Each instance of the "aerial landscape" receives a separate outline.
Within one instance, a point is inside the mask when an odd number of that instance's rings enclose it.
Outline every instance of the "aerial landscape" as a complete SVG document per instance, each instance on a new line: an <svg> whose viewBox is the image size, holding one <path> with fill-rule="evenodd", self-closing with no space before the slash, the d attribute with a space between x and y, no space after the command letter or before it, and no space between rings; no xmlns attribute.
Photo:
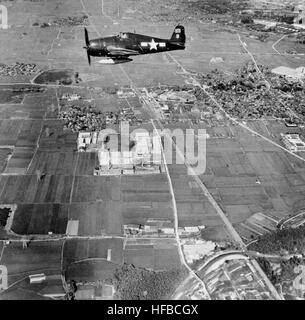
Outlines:
<svg viewBox="0 0 305 320"><path fill-rule="evenodd" d="M305 5L303 0L60 0L0 0L0 296L0 300L305 300Z"/></svg>

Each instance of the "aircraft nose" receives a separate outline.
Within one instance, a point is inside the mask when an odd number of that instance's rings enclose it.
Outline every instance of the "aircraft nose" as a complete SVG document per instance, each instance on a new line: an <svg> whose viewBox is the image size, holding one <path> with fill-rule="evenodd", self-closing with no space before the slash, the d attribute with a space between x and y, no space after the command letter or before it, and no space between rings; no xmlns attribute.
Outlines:
<svg viewBox="0 0 305 320"><path fill-rule="evenodd" d="M88 49L88 52L92 55L99 55L99 53L101 49L100 41L97 39L95 40L93 40L89 41L87 51Z"/></svg>
<svg viewBox="0 0 305 320"><path fill-rule="evenodd" d="M99 42L96 40L91 40L89 43L89 48L94 50L95 48L96 50L99 46Z"/></svg>
<svg viewBox="0 0 305 320"><path fill-rule="evenodd" d="M95 55L100 49L99 41L97 40L92 40L88 41L86 46L82 48L86 49L89 55Z"/></svg>

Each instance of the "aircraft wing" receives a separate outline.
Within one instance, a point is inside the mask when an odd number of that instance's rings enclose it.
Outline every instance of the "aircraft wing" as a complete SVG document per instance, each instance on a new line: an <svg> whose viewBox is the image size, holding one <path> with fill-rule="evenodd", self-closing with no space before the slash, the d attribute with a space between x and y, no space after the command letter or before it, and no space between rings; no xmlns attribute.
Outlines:
<svg viewBox="0 0 305 320"><path fill-rule="evenodd" d="M107 48L108 52L108 55L113 56L124 56L139 55L139 53L138 51L124 48L116 47L112 46L108 46Z"/></svg>

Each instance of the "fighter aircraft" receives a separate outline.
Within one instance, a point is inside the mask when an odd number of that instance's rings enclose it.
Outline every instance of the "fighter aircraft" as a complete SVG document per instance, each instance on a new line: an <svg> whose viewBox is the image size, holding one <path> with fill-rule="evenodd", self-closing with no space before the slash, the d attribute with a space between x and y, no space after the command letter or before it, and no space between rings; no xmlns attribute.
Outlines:
<svg viewBox="0 0 305 320"><path fill-rule="evenodd" d="M98 61L99 63L106 64L113 64L133 61L128 57L132 56L177 50L181 50L185 49L185 28L181 25L177 25L170 39L163 39L134 33L124 32L120 32L117 36L112 36L90 40L87 29L85 27L85 40L86 46L83 48L87 50L88 63L91 64L91 56L102 57L102 60Z"/></svg>

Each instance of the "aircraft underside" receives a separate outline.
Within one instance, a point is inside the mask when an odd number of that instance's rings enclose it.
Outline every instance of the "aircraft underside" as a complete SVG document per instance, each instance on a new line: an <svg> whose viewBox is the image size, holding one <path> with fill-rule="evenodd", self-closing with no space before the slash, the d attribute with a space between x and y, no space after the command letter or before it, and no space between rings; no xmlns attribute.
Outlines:
<svg viewBox="0 0 305 320"><path fill-rule="evenodd" d="M114 57L106 56L101 59L97 61L97 63L102 64L115 64L126 63L134 60L130 59L132 58L126 57Z"/></svg>

